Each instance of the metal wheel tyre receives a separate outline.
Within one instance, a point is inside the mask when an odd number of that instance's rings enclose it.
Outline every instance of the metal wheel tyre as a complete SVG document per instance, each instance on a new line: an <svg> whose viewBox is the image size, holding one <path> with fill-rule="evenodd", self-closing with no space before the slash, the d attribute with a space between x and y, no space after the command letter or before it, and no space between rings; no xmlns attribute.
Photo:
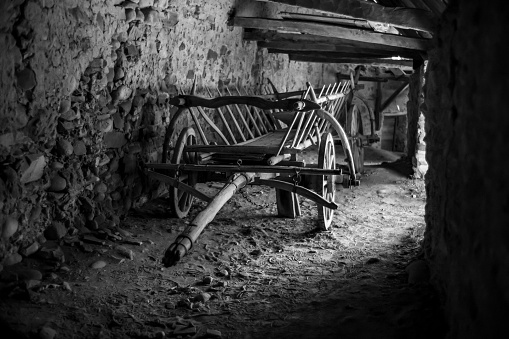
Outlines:
<svg viewBox="0 0 509 339"><path fill-rule="evenodd" d="M325 169L336 169L336 160L335 149L333 139L331 133L322 135L318 157L318 168ZM316 176L315 191L328 201L334 201L335 197L335 180L334 175L321 175ZM318 206L318 228L324 231L329 229L332 223L334 210L322 206Z"/></svg>
<svg viewBox="0 0 509 339"><path fill-rule="evenodd" d="M197 153L191 152L183 152L186 145L195 145L197 142L196 134L193 128L189 127L185 127L181 132L177 140L173 154L171 163L176 164L194 164L198 163L197 158ZM174 187L170 187L169 193L172 213L175 217L184 218L188 213L195 198L190 194L182 191ZM197 182L197 173L175 171L173 174L179 181L193 187Z"/></svg>

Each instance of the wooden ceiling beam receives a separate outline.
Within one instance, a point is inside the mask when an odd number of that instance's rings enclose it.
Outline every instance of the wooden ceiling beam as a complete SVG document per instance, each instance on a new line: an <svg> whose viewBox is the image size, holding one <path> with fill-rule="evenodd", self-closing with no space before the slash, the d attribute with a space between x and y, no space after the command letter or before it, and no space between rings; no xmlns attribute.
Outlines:
<svg viewBox="0 0 509 339"><path fill-rule="evenodd" d="M427 51L430 47L430 41L426 39L412 38L388 34L379 33L366 30L342 27L328 24L283 20L248 17L234 17L233 21L233 25L238 27L259 29L278 30L286 31L296 33L302 33L334 38L341 38L347 40L366 42L377 45L382 45L409 49L417 51Z"/></svg>
<svg viewBox="0 0 509 339"><path fill-rule="evenodd" d="M325 44L343 49L369 53L371 52L393 56L399 56L407 58L421 58L421 54L413 50L402 48L381 45L349 40L338 38L325 37L307 34L293 33L283 33L275 31L260 30L257 29L253 30L244 30L244 40L278 44L284 44L289 43L301 45L305 46L315 44ZM258 45L261 47L265 47L265 45Z"/></svg>
<svg viewBox="0 0 509 339"><path fill-rule="evenodd" d="M359 54L372 55L380 57L388 57L397 56L398 54L393 52L371 49L361 48L345 47L340 45L336 45L324 43L300 43L284 41L280 41L268 42L261 41L257 43L259 48L265 48L273 50L280 50L300 52L329 52L352 53Z"/></svg>
<svg viewBox="0 0 509 339"><path fill-rule="evenodd" d="M413 64L413 60L397 60L378 58L370 58L352 57L354 58L335 56L329 55L325 55L323 53L319 54L312 54L308 55L304 54L289 54L289 58L293 61L308 62L331 63L355 64L368 65L372 65L382 67L401 67L404 69L412 69Z"/></svg>
<svg viewBox="0 0 509 339"><path fill-rule="evenodd" d="M422 31L433 33L437 27L438 19L434 13L423 10L403 7L385 7L376 3L360 0L343 0L339 1L323 0L257 0L259 1L280 3L295 6L342 15L347 17L377 22L391 25L397 27Z"/></svg>
<svg viewBox="0 0 509 339"><path fill-rule="evenodd" d="M392 93L390 97L382 104L380 108L380 112L382 112L386 109L387 109L389 105L393 102L396 97L398 96L409 87L409 83L404 83Z"/></svg>
<svg viewBox="0 0 509 339"><path fill-rule="evenodd" d="M273 48L268 49L268 53L275 54L287 54L307 56L312 56L321 55L330 57L335 58L353 58L384 59L388 57L384 55L369 54L354 52L337 51L333 52L329 51L298 51Z"/></svg>

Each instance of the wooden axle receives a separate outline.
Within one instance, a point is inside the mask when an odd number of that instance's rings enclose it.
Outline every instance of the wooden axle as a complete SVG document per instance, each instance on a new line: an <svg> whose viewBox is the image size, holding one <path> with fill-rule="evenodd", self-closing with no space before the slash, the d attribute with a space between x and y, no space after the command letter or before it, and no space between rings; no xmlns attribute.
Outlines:
<svg viewBox="0 0 509 339"><path fill-rule="evenodd" d="M221 165L217 164L206 165L184 164L174 164L152 163L150 164L145 164L146 168L158 169L175 170L186 171L190 172L197 171L206 171L240 173L246 172L261 173L278 173L310 175L341 175L343 171L335 169L325 169L306 167L280 166L271 166L245 165L247 166L239 165L238 166L232 165Z"/></svg>

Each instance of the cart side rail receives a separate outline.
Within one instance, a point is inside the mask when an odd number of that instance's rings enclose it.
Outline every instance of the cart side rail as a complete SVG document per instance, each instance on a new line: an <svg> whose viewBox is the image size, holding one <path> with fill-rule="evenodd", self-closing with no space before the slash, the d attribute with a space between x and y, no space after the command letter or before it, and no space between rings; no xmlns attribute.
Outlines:
<svg viewBox="0 0 509 339"><path fill-rule="evenodd" d="M177 121L183 115L189 113L201 140L204 145L212 144L211 140L218 140L214 144L233 145L242 144L263 136L271 132L285 127L272 114L287 108L299 110L308 109L299 99L303 96L304 90L280 93L269 87L262 87L258 94L238 86L224 87L221 91L218 87L212 88L205 88L205 96L195 96L193 91L190 96L181 94L169 101L180 108L172 118L168 128L172 133L166 133L172 135ZM308 100L307 105L314 103Z"/></svg>

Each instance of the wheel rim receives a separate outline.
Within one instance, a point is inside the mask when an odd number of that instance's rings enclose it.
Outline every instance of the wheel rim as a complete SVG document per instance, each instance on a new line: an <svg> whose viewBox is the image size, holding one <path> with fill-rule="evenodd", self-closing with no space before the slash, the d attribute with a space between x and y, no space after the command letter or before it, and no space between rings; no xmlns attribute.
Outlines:
<svg viewBox="0 0 509 339"><path fill-rule="evenodd" d="M182 130L176 143L176 146L174 150L171 163L176 164L194 164L198 163L197 158L197 153L193 152L184 152L185 146L197 144L196 134L193 128L187 127ZM188 213L195 198L189 193L182 191L175 187L170 187L170 202L174 215L179 218L184 218ZM176 177L181 182L193 187L197 182L197 173L193 172L175 171L171 174Z"/></svg>
<svg viewBox="0 0 509 339"><path fill-rule="evenodd" d="M318 157L318 168L327 169L336 169L336 164L335 149L332 134L328 133L322 136ZM315 190L319 194L329 202L334 202L335 196L335 180L333 175L319 175L317 178ZM334 210L323 206L318 206L318 225L321 230L328 230L332 223Z"/></svg>

